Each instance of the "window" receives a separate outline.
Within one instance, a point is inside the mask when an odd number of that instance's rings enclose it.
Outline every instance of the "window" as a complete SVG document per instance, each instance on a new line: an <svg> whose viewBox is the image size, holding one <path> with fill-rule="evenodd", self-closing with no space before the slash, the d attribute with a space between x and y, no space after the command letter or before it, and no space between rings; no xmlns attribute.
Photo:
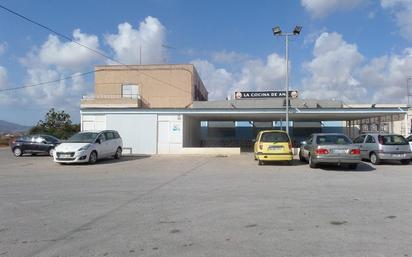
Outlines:
<svg viewBox="0 0 412 257"><path fill-rule="evenodd" d="M115 139L120 138L120 136L117 132L113 132L114 136Z"/></svg>
<svg viewBox="0 0 412 257"><path fill-rule="evenodd" d="M286 133L272 132L266 132L262 134L261 138L261 142L289 142L289 138L287 134Z"/></svg>
<svg viewBox="0 0 412 257"><path fill-rule="evenodd" d="M354 139L353 142L356 143L363 143L365 138L365 135L361 135L363 136L360 136Z"/></svg>
<svg viewBox="0 0 412 257"><path fill-rule="evenodd" d="M101 142L107 141L106 140L106 138L104 134L103 133L99 135L98 138L100 141Z"/></svg>
<svg viewBox="0 0 412 257"><path fill-rule="evenodd" d="M408 145L408 143L404 137L400 135L385 135L383 136L379 136L379 142L383 145Z"/></svg>
<svg viewBox="0 0 412 257"><path fill-rule="evenodd" d="M104 133L107 140L111 140L115 138L114 135L114 133L112 132L106 132Z"/></svg>
<svg viewBox="0 0 412 257"><path fill-rule="evenodd" d="M137 99L139 95L139 87L136 85L129 84L125 84L123 85L122 86L122 98L128 98Z"/></svg>
<svg viewBox="0 0 412 257"><path fill-rule="evenodd" d="M316 141L318 145L340 145L351 144L351 140L345 136L343 135L319 135L321 136L317 136Z"/></svg>
<svg viewBox="0 0 412 257"><path fill-rule="evenodd" d="M366 139L365 143L375 143L376 142L373 136L369 135L368 136Z"/></svg>

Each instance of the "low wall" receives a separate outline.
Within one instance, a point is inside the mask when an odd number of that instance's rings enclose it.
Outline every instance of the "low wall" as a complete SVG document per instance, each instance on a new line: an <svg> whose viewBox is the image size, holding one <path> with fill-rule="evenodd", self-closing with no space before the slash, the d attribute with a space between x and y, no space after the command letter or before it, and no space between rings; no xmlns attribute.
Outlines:
<svg viewBox="0 0 412 257"><path fill-rule="evenodd" d="M240 155L240 148L236 147L186 147L188 148L183 148L177 153L175 154L186 154L191 155L189 154L200 155Z"/></svg>

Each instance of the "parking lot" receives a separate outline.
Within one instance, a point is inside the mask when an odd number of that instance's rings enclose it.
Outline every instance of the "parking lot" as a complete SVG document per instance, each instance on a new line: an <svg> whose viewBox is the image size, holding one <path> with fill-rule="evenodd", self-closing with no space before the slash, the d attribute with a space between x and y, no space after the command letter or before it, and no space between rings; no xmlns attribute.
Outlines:
<svg viewBox="0 0 412 257"><path fill-rule="evenodd" d="M56 165L49 156L30 156L15 158L8 149L0 149L0 256L32 257L39 256L259 256L412 256L412 166L389 164L374 166L369 163L362 163L356 171L332 167L311 170L307 165L295 160L293 166L281 165L258 166L249 153L236 156L157 156L125 157L118 161L104 160L94 165Z"/></svg>

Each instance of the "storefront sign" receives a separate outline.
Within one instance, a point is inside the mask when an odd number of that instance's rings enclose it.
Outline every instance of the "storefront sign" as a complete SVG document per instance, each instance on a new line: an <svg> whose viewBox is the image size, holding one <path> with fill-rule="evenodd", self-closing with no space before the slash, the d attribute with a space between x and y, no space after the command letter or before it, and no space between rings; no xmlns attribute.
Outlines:
<svg viewBox="0 0 412 257"><path fill-rule="evenodd" d="M286 97L286 91L247 91L243 92L237 91L239 92L235 92L235 99L242 99L261 98L282 98ZM298 96L298 91L292 90L294 91L289 91L289 97L292 98L297 98Z"/></svg>

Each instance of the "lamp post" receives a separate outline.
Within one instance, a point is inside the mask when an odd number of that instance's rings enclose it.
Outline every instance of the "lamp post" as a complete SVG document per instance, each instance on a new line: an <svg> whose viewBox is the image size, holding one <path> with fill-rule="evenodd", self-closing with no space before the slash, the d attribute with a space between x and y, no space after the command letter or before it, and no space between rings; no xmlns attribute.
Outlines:
<svg viewBox="0 0 412 257"><path fill-rule="evenodd" d="M294 30L292 32L282 33L282 32L279 26L275 26L277 27L272 28L272 33L273 31L274 36L284 36L285 38L285 44L286 52L285 56L286 68L286 76L285 80L286 88L286 124L285 129L286 127L286 132L289 133L289 74L288 69L289 71L288 62L288 40L290 36L296 36L300 34L302 27L303 26L295 26Z"/></svg>

